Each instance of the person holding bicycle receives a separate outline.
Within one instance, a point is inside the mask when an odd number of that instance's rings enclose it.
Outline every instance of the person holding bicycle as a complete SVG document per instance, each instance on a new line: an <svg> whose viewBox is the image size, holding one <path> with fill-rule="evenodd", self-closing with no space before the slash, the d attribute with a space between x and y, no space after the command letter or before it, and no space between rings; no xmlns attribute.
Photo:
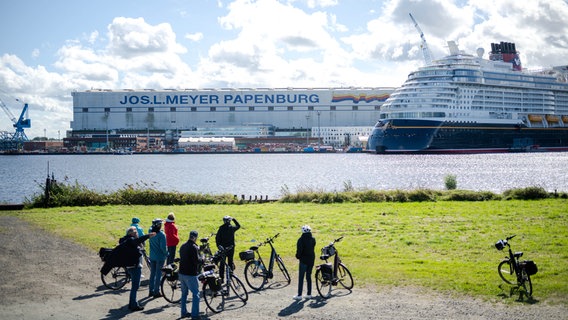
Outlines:
<svg viewBox="0 0 568 320"><path fill-rule="evenodd" d="M160 292L161 270L166 260L168 253L166 246L166 237L164 233L161 229L163 220L158 218L152 221L152 225L150 231L157 234L149 240L150 246L150 264L149 297L157 298L161 296Z"/></svg>
<svg viewBox="0 0 568 320"><path fill-rule="evenodd" d="M137 294L140 284L142 264L142 251L143 249L140 245L146 240L155 236L155 231L139 237L138 235L138 231L135 226L131 226L126 230L126 235L119 240L120 246L124 246L119 259L121 260L118 265L125 265L131 277L131 289L129 299L129 310L134 311L139 311L144 309L144 307L140 306L137 301Z"/></svg>
<svg viewBox="0 0 568 320"><path fill-rule="evenodd" d="M301 227L302 234L297 242L296 258L299 259L299 272L298 295L293 297L293 299L298 301L302 299L303 284L304 278L306 279L307 291L306 299L311 299L312 281L311 276L315 261L315 253L316 239L312 235L310 226L305 225Z"/></svg>
<svg viewBox="0 0 568 320"><path fill-rule="evenodd" d="M235 242L235 232L240 229L240 225L237 220L232 217L227 215L223 219L223 225L220 226L216 234L216 244L218 248L222 247L224 248L228 248L232 246L232 249L226 251L226 255L227 263L233 271L235 268L234 262ZM221 280L222 282L224 277L225 271L225 267L222 262L219 267ZM232 220L234 222L234 226L230 224Z"/></svg>
<svg viewBox="0 0 568 320"><path fill-rule="evenodd" d="M190 231L189 240L180 247L179 253L180 257L178 273L180 284L181 282L181 318L191 316L191 319L200 319L199 312L199 280L198 282L199 266L203 263L203 259L199 253L199 248L196 242L198 235L198 231ZM192 305L191 314L187 314L187 301L188 291L192 291Z"/></svg>

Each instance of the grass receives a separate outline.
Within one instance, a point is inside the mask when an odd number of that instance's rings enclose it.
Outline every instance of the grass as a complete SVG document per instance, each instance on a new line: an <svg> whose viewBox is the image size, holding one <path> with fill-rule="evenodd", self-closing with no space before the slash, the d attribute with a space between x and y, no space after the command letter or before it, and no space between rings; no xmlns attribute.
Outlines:
<svg viewBox="0 0 568 320"><path fill-rule="evenodd" d="M128 226L132 217L140 217L143 227L148 228L152 219L159 217L163 218L171 211L175 212L182 241L186 240L190 230L197 229L202 237L216 231L224 216L228 214L237 218L243 228L237 232L237 252L246 249L256 241L261 241L277 233L281 233L275 244L296 281L297 261L294 257L296 241L300 234L300 226L310 224L317 241L316 252L335 238L343 235L345 239L336 245L341 257L353 274L356 287L365 284L377 286L421 286L435 290L484 298L510 300L497 273L497 264L507 253L495 250L494 242L512 234L518 235L511 242L513 251L525 251L523 258L537 262L539 272L532 277L535 300L568 305L568 199L548 199L531 201L518 200L473 202L448 201L440 202L316 204L308 203L276 203L237 205L134 206L70 207L5 212L1 215L15 215L54 233L82 244L93 250L94 255L100 246L112 247ZM268 257L269 251L261 249L261 253ZM95 265L92 272L99 272Z"/></svg>

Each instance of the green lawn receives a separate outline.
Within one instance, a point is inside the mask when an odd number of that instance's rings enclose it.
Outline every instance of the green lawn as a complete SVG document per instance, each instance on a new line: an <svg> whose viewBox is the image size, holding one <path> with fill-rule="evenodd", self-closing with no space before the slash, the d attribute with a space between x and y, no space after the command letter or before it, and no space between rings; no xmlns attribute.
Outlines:
<svg viewBox="0 0 568 320"><path fill-rule="evenodd" d="M304 224L310 225L317 240L317 250L339 236L344 236L344 240L336 245L342 259L355 277L355 286L370 284L377 286L423 286L436 290L481 297L485 299L502 299L502 282L497 273L497 265L506 253L497 251L493 245L496 241L512 234L518 235L510 242L514 251L525 251L523 258L533 260L538 264L539 271L533 278L534 298L540 302L568 304L568 200L451 202L330 204L283 204L279 203L234 205L142 206L74 207L5 212L1 215L16 215L64 237L69 238L92 249L94 255L100 246L112 247L128 226L133 215L139 217L146 230L155 217L165 218L169 211L175 212L182 240L186 240L190 230L197 229L202 237L216 231L224 215L235 216L243 228L237 232L237 252L247 249L252 244L252 240L261 241L277 233L281 233L275 244L295 279L298 261L294 258L295 243L300 234L300 227ZM268 256L268 250L264 248L260 250Z"/></svg>

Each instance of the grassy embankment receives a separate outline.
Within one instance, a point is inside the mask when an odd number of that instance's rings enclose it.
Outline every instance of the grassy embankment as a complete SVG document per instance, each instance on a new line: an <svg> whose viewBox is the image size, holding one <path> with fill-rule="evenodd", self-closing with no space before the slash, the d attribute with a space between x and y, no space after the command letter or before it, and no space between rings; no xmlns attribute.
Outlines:
<svg viewBox="0 0 568 320"><path fill-rule="evenodd" d="M294 257L295 245L302 224L310 224L317 240L317 251L336 237L346 236L337 246L343 260L353 273L356 287L364 285L385 286L421 286L436 290L480 297L487 299L502 299L514 301L497 273L497 264L506 255L493 247L496 241L512 234L518 235L510 242L514 251L524 251L524 258L537 262L540 271L533 277L534 299L542 302L568 304L568 200L563 199L531 201L440 202L400 203L288 204L278 203L233 205L61 207L0 213L4 215L15 215L64 237L69 238L92 249L94 255L100 246L113 246L129 224L133 216L139 217L144 227L149 227L151 220L157 217L165 217L169 211L175 211L183 242L190 230L197 229L202 237L216 231L224 215L233 215L243 226L237 234L237 252L247 249L252 243L251 239L261 241L277 233L281 234L275 244L296 281L297 261ZM97 266L93 266L93 272L98 272Z"/></svg>

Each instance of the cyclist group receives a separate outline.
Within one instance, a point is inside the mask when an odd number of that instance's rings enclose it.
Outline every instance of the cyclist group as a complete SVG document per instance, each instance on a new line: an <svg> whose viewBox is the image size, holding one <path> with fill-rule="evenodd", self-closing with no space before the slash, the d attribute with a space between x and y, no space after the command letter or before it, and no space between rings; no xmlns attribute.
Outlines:
<svg viewBox="0 0 568 320"><path fill-rule="evenodd" d="M135 216L132 220L132 224L128 227L126 235L119 240L119 247L125 247L128 252L122 257L128 257L127 270L130 276L131 286L129 301L129 310L136 311L145 309L138 302L136 296L140 285L142 264L145 256L144 242L149 239L150 254L149 259L150 270L149 289L149 297L156 298L161 297L160 289L161 271L164 266L174 262L175 253L180 240L178 234L174 213L170 213L166 219L154 219L148 233L144 234L143 229L140 225L140 219ZM179 281L181 285L181 316L199 320L199 284L198 277L204 258L197 244L198 232L194 230L189 233L189 239L179 247ZM296 257L299 261L299 271L298 294L292 298L301 301L304 279L307 287L307 295L303 298L312 299L312 274L315 261L315 251L316 241L308 225L303 225L301 229L302 233L297 242ZM224 216L222 224L217 231L215 240L218 248L230 248L224 251L227 266L234 270L235 233L241 227L238 221L230 216ZM187 299L190 291L192 295L191 312L187 310ZM223 282L225 263L220 263L219 274Z"/></svg>

